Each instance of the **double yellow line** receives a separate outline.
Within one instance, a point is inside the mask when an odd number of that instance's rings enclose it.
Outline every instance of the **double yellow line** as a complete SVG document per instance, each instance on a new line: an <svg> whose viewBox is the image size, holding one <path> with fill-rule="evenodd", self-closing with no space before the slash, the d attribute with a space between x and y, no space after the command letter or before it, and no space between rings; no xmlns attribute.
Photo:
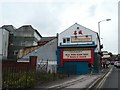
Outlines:
<svg viewBox="0 0 120 90"><path fill-rule="evenodd" d="M107 78L111 73L113 69L112 67L110 70L104 77L97 86L96 88L98 88L98 90L100 90L101 87L102 89L102 87L105 82Z"/></svg>

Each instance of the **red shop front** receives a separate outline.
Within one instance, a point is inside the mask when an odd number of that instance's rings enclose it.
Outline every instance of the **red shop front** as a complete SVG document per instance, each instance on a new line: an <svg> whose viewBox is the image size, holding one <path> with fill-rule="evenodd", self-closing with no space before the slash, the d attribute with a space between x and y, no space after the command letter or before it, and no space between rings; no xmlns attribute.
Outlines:
<svg viewBox="0 0 120 90"><path fill-rule="evenodd" d="M92 62L90 63L94 64L94 48L62 48L60 52L61 52L61 58L60 56L61 60L60 59L61 66L63 66L65 62Z"/></svg>

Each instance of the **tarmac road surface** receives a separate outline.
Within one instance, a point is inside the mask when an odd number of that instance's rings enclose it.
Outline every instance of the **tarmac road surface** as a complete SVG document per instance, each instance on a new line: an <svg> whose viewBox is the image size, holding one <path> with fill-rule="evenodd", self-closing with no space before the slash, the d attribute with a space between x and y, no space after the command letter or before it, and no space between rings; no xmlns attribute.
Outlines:
<svg viewBox="0 0 120 90"><path fill-rule="evenodd" d="M110 90L111 89L116 90L120 90L120 68L116 68L113 64L112 67L110 71L108 73L96 86L96 88L99 88L100 90L104 89L107 90L105 89Z"/></svg>

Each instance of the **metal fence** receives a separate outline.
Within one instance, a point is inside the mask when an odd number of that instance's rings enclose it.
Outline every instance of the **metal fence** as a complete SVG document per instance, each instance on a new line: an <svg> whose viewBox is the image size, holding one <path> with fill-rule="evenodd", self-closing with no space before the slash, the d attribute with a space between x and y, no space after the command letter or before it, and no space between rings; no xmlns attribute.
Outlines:
<svg viewBox="0 0 120 90"><path fill-rule="evenodd" d="M38 71L41 72L39 71L43 72L43 71L47 72L48 64L48 60L44 61L43 59L38 61L40 61L40 63L37 63L37 71Z"/></svg>
<svg viewBox="0 0 120 90"><path fill-rule="evenodd" d="M8 67L3 67L2 76L2 86L3 90L14 89L16 89L19 88L17 89L22 88L29 88L33 86L35 82L36 79L35 78L36 73L34 69L30 66L29 67L29 63L28 65L21 67L12 66Z"/></svg>

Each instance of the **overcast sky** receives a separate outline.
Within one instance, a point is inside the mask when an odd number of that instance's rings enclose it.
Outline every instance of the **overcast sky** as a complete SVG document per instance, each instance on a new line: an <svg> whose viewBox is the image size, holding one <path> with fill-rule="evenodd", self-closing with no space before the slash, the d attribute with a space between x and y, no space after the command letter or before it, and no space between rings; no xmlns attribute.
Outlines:
<svg viewBox="0 0 120 90"><path fill-rule="evenodd" d="M110 21L104 21L100 23L100 28L101 40L104 46L104 49L102 49L117 54L118 52L118 1L120 0L19 0L21 1L15 0L1 0L0 3L0 26L5 25L12 25L17 28L18 28L23 25L32 25L33 27L34 28L38 30L42 36L55 36L57 32L58 33L59 33L63 31L72 25L77 22L77 23L90 29L94 31L98 32L98 22L109 18L112 20Z"/></svg>

